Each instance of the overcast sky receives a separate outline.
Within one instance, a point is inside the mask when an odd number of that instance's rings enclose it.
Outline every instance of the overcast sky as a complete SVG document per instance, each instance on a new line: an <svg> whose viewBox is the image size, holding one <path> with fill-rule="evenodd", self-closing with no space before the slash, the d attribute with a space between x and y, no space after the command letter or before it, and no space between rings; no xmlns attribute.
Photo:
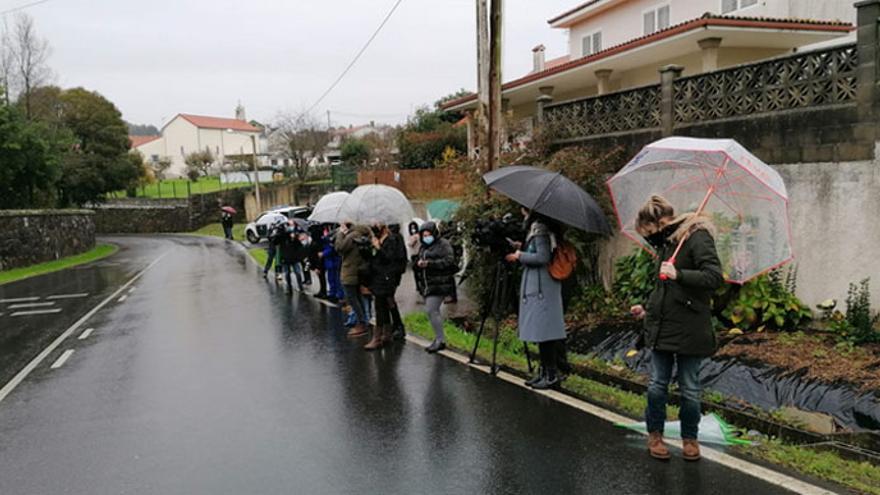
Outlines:
<svg viewBox="0 0 880 495"><path fill-rule="evenodd" d="M34 18L39 33L49 40L53 50L50 63L60 86L94 89L114 102L129 122L159 125L179 112L231 117L239 99L246 108L248 118L271 122L280 111L295 111L309 107L336 78L381 21L396 0L52 0L25 10ZM331 95L316 110L324 120L329 109L335 126L368 122L402 122L413 109L463 87L472 90L475 86L475 0L405 0L363 57ZM531 69L531 48L542 42L548 47L548 58L566 53L564 31L550 29L545 21L580 2L576 0L505 0L505 81L525 74ZM0 0L0 11L25 4L29 0Z"/></svg>

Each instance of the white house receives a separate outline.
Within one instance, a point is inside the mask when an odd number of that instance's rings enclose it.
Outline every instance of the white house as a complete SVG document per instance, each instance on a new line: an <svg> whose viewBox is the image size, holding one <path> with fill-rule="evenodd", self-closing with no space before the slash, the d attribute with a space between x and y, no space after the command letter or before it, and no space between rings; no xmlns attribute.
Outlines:
<svg viewBox="0 0 880 495"><path fill-rule="evenodd" d="M686 76L758 61L825 44L853 40L856 9L852 0L591 0L580 4L547 21L551 28L566 30L568 35L567 53L549 60L545 59L545 46L539 45L533 51L533 70L529 73L503 84L502 96L508 117L514 121L531 121L536 112L536 99L556 102L593 96L659 83L658 68L673 64L683 67L682 75ZM476 107L476 95L471 95L447 103L443 107L449 110L468 111Z"/></svg>
<svg viewBox="0 0 880 495"><path fill-rule="evenodd" d="M178 114L162 127L160 136L132 136L132 148L139 150L147 161L157 161L163 157L167 157L173 162L167 173L171 176L184 176L186 172L185 156L195 151L204 150L210 151L216 159L218 165L227 163L226 157L232 155L252 155L255 151L260 157L265 155L265 144L261 134L261 130L244 120L243 110L239 108L237 118L227 118L182 114Z"/></svg>

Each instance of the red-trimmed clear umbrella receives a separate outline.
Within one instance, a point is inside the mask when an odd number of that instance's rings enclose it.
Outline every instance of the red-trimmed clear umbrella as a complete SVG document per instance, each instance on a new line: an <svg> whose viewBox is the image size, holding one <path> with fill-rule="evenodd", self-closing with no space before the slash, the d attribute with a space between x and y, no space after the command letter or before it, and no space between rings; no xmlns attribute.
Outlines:
<svg viewBox="0 0 880 495"><path fill-rule="evenodd" d="M230 206L223 206L222 208L221 206L221 211L234 215L237 213L237 210L234 208Z"/></svg>
<svg viewBox="0 0 880 495"><path fill-rule="evenodd" d="M639 210L653 194L661 195L674 206L677 213L695 212L711 217L717 230L715 241L726 281L740 284L786 263L793 258L788 210L788 195L782 177L734 140L685 138L674 137L660 140L647 146L607 183L610 191L621 232L652 253L654 249L635 231L635 220ZM684 239L683 238L670 261L674 263Z"/></svg>

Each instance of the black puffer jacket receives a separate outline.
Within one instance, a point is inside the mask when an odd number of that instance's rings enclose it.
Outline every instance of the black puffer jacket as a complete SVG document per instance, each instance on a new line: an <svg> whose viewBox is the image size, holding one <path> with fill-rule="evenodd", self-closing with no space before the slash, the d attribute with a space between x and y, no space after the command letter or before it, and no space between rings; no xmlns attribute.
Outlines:
<svg viewBox="0 0 880 495"><path fill-rule="evenodd" d="M413 268L416 272L419 293L423 296L454 296L456 292L454 275L458 270L452 246L447 240L440 237L439 231L433 222L427 222L420 228L420 234L426 231L431 232L435 240L429 247L422 242L419 253ZM420 260L427 260L427 265L424 269L417 265Z"/></svg>
<svg viewBox="0 0 880 495"><path fill-rule="evenodd" d="M306 258L308 253L306 247L302 244L298 238L299 232L294 232L289 229L281 233L279 246L280 248L282 262L289 264L302 263Z"/></svg>
<svg viewBox="0 0 880 495"><path fill-rule="evenodd" d="M406 248L401 236L391 234L384 240L379 250L374 250L369 262L370 270L369 283L368 287L373 294L379 297L393 295L400 283L402 273L405 269L407 260Z"/></svg>
<svg viewBox="0 0 880 495"><path fill-rule="evenodd" d="M716 339L711 317L711 296L723 282L722 270L711 232L712 227L706 220L683 217L669 228L675 231L658 251L659 259L665 261L672 255L680 238L686 235L686 239L675 263L678 274L677 280L660 281L659 276L659 260L657 266L656 285L645 307L647 312L645 320L645 343L648 348L694 356L711 356L716 351Z"/></svg>

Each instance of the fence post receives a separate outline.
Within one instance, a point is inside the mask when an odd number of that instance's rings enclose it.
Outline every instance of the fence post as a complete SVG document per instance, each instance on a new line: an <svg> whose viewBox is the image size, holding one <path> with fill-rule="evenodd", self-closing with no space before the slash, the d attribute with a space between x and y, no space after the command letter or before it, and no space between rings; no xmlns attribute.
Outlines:
<svg viewBox="0 0 880 495"><path fill-rule="evenodd" d="M172 188L173 198L177 199L176 190L176 182L174 181L172 181Z"/></svg>
<svg viewBox="0 0 880 495"><path fill-rule="evenodd" d="M877 104L878 64L880 32L877 25L880 20L880 0L865 0L854 3L857 10L857 55L858 59L857 78L857 98L860 121L865 122L872 122L875 109Z"/></svg>
<svg viewBox="0 0 880 495"><path fill-rule="evenodd" d="M674 131L674 126L675 122L674 115L674 88L673 83L681 74L684 69L681 65L672 64L662 67L659 71L661 75L661 129L663 137L673 136Z"/></svg>
<svg viewBox="0 0 880 495"><path fill-rule="evenodd" d="M158 198L161 199L162 197L162 191L161 189L162 185L162 181L160 180L159 179L157 188L158 192Z"/></svg>
<svg viewBox="0 0 880 495"><path fill-rule="evenodd" d="M539 127L543 125L544 121L544 110L545 106L550 104L553 100L552 94L554 90L554 86L544 86L539 88L539 95L536 99L536 123Z"/></svg>
<svg viewBox="0 0 880 495"><path fill-rule="evenodd" d="M191 195L191 181L188 181L186 182L187 186L187 197L188 199Z"/></svg>

